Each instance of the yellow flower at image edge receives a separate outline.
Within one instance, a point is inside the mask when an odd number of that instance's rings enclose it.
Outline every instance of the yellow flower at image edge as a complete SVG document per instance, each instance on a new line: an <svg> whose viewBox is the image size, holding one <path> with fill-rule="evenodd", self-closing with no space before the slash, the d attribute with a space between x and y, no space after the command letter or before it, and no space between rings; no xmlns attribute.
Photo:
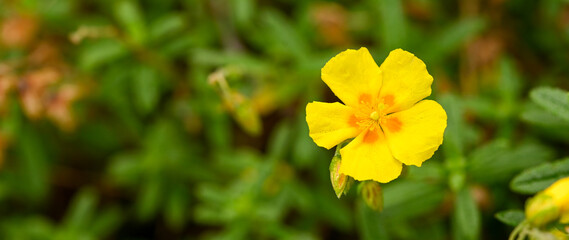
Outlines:
<svg viewBox="0 0 569 240"><path fill-rule="evenodd" d="M532 198L527 202L525 211L526 217L531 224L535 226L540 227L558 219L561 224L569 224L569 177L565 177L557 181L543 191L539 193L533 198Z"/></svg>
<svg viewBox="0 0 569 240"><path fill-rule="evenodd" d="M545 190L543 191L547 195L552 196L555 203L559 208L560 212L560 223L565 224L569 224L569 177L565 177L557 181Z"/></svg>
<svg viewBox="0 0 569 240"><path fill-rule="evenodd" d="M329 149L350 138L356 138L339 151L342 159L340 173L350 176L359 181L370 180L386 183L398 177L402 169L402 164L420 166L426 160L430 158L442 143L447 120L446 112L437 102L423 99L431 94L432 77L427 71L425 64L411 53L399 49L393 50L379 68L368 51L363 47L358 50L347 50L339 54L326 63L321 72L322 79L344 104L338 103L311 102L307 105L306 110L310 136L317 145Z"/></svg>

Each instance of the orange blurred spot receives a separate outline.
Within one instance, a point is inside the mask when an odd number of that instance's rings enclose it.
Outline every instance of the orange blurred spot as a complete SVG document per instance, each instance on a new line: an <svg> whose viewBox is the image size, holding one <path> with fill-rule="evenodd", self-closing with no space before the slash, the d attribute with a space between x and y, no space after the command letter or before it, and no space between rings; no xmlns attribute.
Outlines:
<svg viewBox="0 0 569 240"><path fill-rule="evenodd" d="M392 118L387 118L382 126L387 128L390 132L398 132L400 131L402 126L402 122L397 118L391 117Z"/></svg>
<svg viewBox="0 0 569 240"><path fill-rule="evenodd" d="M366 143L372 143L378 140L379 139L379 135L377 131L377 129L373 130L367 130L363 139L363 142Z"/></svg>
<svg viewBox="0 0 569 240"><path fill-rule="evenodd" d="M18 48L27 46L30 42L34 40L38 27L38 23L34 17L30 16L21 15L18 15L7 18L1 25L0 28L0 40L5 46L13 48L14 47Z"/></svg>
<svg viewBox="0 0 569 240"><path fill-rule="evenodd" d="M335 3L321 3L312 4L310 11L311 19L315 25L323 40L327 45L343 47L348 45L351 41L350 36L348 32L349 28L348 23L349 13L342 5Z"/></svg>
<svg viewBox="0 0 569 240"><path fill-rule="evenodd" d="M31 64L42 65L59 66L63 64L61 57L61 52L54 43L44 40L43 40L36 45L35 44L34 50L30 53L28 57Z"/></svg>
<svg viewBox="0 0 569 240"><path fill-rule="evenodd" d="M72 104L79 98L81 94L81 88L77 85L71 84L67 84L61 86L57 91L51 100L44 106L46 111L47 116L55 122L62 130L67 131L71 131L75 128L76 122L73 116L72 108Z"/></svg>
<svg viewBox="0 0 569 240"><path fill-rule="evenodd" d="M383 102L387 107L388 105L388 107L393 105L394 103L394 96L392 95L387 95L383 97Z"/></svg>
<svg viewBox="0 0 569 240"><path fill-rule="evenodd" d="M358 123L358 119L354 116L356 115L351 115L349 119L348 120L348 124L353 127L357 128L359 127Z"/></svg>
<svg viewBox="0 0 569 240"><path fill-rule="evenodd" d="M367 104L371 103L371 95L369 94L361 94L359 98L359 103L369 103Z"/></svg>

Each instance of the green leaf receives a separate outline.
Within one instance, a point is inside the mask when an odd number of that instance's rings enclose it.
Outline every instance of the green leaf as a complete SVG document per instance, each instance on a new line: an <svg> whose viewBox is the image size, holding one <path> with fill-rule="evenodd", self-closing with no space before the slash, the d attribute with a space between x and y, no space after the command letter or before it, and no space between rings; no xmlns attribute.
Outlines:
<svg viewBox="0 0 569 240"><path fill-rule="evenodd" d="M144 183L141 190L138 195L136 204L137 214L140 219L144 221L148 220L153 217L156 213L160 204L162 196L162 188L161 183L159 179L151 179Z"/></svg>
<svg viewBox="0 0 569 240"><path fill-rule="evenodd" d="M21 216L17 217L4 217L0 223L0 238L5 239L35 239L42 240L53 239L55 229L52 223L47 219L43 217L38 216L28 217Z"/></svg>
<svg viewBox="0 0 569 240"><path fill-rule="evenodd" d="M41 14L42 18L44 18L49 21L59 25L62 25L66 27L70 27L76 22L69 22L68 19L72 17L73 11L76 7L77 2L68 0L66 1L58 1L54 2L44 1L37 1L38 6L37 7L37 11Z"/></svg>
<svg viewBox="0 0 569 240"><path fill-rule="evenodd" d="M111 162L108 168L109 175L111 176L112 181L120 185L127 185L136 184L139 178L141 171L140 160L140 154L134 153L121 153L112 157Z"/></svg>
<svg viewBox="0 0 569 240"><path fill-rule="evenodd" d="M432 161L426 161L421 167L411 166L407 166L407 179L411 180L436 182L441 181L446 178L446 171L444 167L440 162Z"/></svg>
<svg viewBox="0 0 569 240"><path fill-rule="evenodd" d="M348 231L352 228L353 222L353 216L352 209L347 206L344 202L338 200L329 186L323 187L316 189L315 190L313 185L308 191L312 196L311 200L313 201L311 206L316 208L316 212L319 217L330 225L337 229L341 231Z"/></svg>
<svg viewBox="0 0 569 240"><path fill-rule="evenodd" d="M309 131L308 126L305 119L306 115L303 111L302 113L297 115L295 122L295 134L292 149L292 160L296 167L301 168L306 168L311 166L317 158L317 153L320 149L314 147L314 144L312 140L309 135Z"/></svg>
<svg viewBox="0 0 569 240"><path fill-rule="evenodd" d="M521 86L522 80L520 74L513 61L509 58L502 58L499 63L500 74L499 85L499 89L504 102L508 104L515 104L520 95Z"/></svg>
<svg viewBox="0 0 569 240"><path fill-rule="evenodd" d="M291 145L292 131L291 126L292 124L287 121L283 121L277 125L273 131L273 133L269 139L268 146L268 154L270 158L276 159L284 157L288 150Z"/></svg>
<svg viewBox="0 0 569 240"><path fill-rule="evenodd" d="M6 104L6 110L5 115L0 122L0 132L2 132L4 136L12 138L15 140L18 140L18 136L21 134L20 132L23 126L25 125L23 119L25 117L21 111L18 101L13 101L10 103Z"/></svg>
<svg viewBox="0 0 569 240"><path fill-rule="evenodd" d="M453 219L453 229L454 239L463 239L470 240L479 239L481 224L481 218L480 213L477 208L476 204L468 188L464 188L458 192L455 199L455 206L452 221Z"/></svg>
<svg viewBox="0 0 569 240"><path fill-rule="evenodd" d="M113 121L118 123L121 127L130 132L128 133L137 136L141 134L143 126L137 117L135 110L132 105L131 83L132 71L125 71L125 68L135 68L137 65L128 64L122 65L109 65L102 74L101 79L99 93L100 94L99 98L104 101L117 119L111 118Z"/></svg>
<svg viewBox="0 0 569 240"><path fill-rule="evenodd" d="M291 205L298 209L302 214L310 213L314 207L316 202L314 193L312 191L311 186L297 182L292 182L287 186L290 190L291 198ZM350 216L349 210L345 210L348 212L348 216Z"/></svg>
<svg viewBox="0 0 569 240"><path fill-rule="evenodd" d="M93 216L95 213L96 205L98 200L95 192L91 189L84 189L77 193L72 202L64 220L64 225L67 230L72 231L84 231L88 230Z"/></svg>
<svg viewBox="0 0 569 240"><path fill-rule="evenodd" d="M520 174L515 177L510 184L511 189L516 192L527 194L533 194L545 189L546 188L557 180L564 177L569 176L569 158L566 158L553 163L546 163L530 169L525 170Z"/></svg>
<svg viewBox="0 0 569 240"><path fill-rule="evenodd" d="M79 66L86 70L91 71L103 65L114 62L117 59L124 56L128 53L128 50L120 41L109 39L94 42L86 45L82 50L80 54L79 62Z"/></svg>
<svg viewBox="0 0 569 240"><path fill-rule="evenodd" d="M553 113L546 110L534 103L527 103L521 115L521 119L529 123L539 126L554 128L558 129L562 128L569 131L569 122Z"/></svg>
<svg viewBox="0 0 569 240"><path fill-rule="evenodd" d="M422 181L398 181L383 186L384 202L384 209L381 215L385 217L409 218L419 216L434 211L438 208L443 200L445 193L445 191L440 185L428 184Z"/></svg>
<svg viewBox="0 0 569 240"><path fill-rule="evenodd" d="M218 67L221 65L227 65L234 66L244 72L251 73L261 73L268 72L270 66L265 62L261 59L256 58L252 56L239 53L229 52L223 52L215 50L207 49L194 49L191 56L193 61L200 65L211 67ZM211 85L207 85L209 89Z"/></svg>
<svg viewBox="0 0 569 240"><path fill-rule="evenodd" d="M466 182L466 174L463 169L456 169L452 170L452 167L449 172L448 181L449 188L454 192L456 192L460 190L465 186Z"/></svg>
<svg viewBox="0 0 569 240"><path fill-rule="evenodd" d="M133 90L132 94L134 95L134 102L137 109L141 114L145 115L153 111L158 103L160 97L161 89L161 84L160 77L157 72L153 69L145 66L141 66L135 71L131 81L131 85Z"/></svg>
<svg viewBox="0 0 569 240"><path fill-rule="evenodd" d="M188 194L186 190L183 185L179 185L171 187L169 195L167 200L165 206L164 212L166 221L167 221L168 225L174 229L181 229L187 218L189 214L188 208L189 204Z"/></svg>
<svg viewBox="0 0 569 240"><path fill-rule="evenodd" d="M35 202L42 201L47 193L49 184L49 168L46 147L45 143L40 136L36 133L32 127L28 126L24 126L19 134L19 142L16 148L20 157L19 167L21 172L20 179L12 183L16 190L21 191L25 194L25 198L31 202Z"/></svg>
<svg viewBox="0 0 569 240"><path fill-rule="evenodd" d="M464 153L465 144L468 139L466 135L467 132L463 117L464 113L464 105L460 98L456 96L451 94L447 94L439 98L439 102L442 106L446 112L448 117L447 122L447 127L444 134L444 143L442 146L446 158L462 158Z"/></svg>
<svg viewBox="0 0 569 240"><path fill-rule="evenodd" d="M91 226L89 227L95 236L97 236L101 239L106 237L111 234L120 227L123 220L120 209L117 207L112 207L114 208L109 208L97 214Z"/></svg>
<svg viewBox="0 0 569 240"><path fill-rule="evenodd" d="M233 201L234 201L235 197L219 186L209 183L202 183L198 185L197 184L195 194L200 201L202 203L195 207L194 216L195 221L202 224L218 224L229 221L235 217L235 211L226 206Z"/></svg>
<svg viewBox="0 0 569 240"><path fill-rule="evenodd" d="M281 53L286 54L290 54L298 60L302 60L307 59L307 55L309 51L307 44L291 23L289 23L289 19L285 18L281 13L272 10L268 10L263 12L261 20L267 25L267 29L271 34L267 35L273 38L271 42L275 42Z"/></svg>
<svg viewBox="0 0 569 240"><path fill-rule="evenodd" d="M381 23L381 39L382 45L384 50L388 52L397 48L406 47L406 33L407 27L404 13L402 4L400 0L376 0L372 2L374 6L379 6L380 14L378 14L379 18L379 23Z"/></svg>
<svg viewBox="0 0 569 240"><path fill-rule="evenodd" d="M113 8L114 13L115 17L122 26L127 31L128 35L133 42L137 44L143 44L146 40L147 34L146 30L142 12L137 2L133 0L119 0L114 3Z"/></svg>
<svg viewBox="0 0 569 240"><path fill-rule="evenodd" d="M253 0L235 0L231 1L233 7L231 8L233 12L235 20L239 27L240 26L244 26L248 24L250 24L251 21L255 15L256 11L256 2Z"/></svg>
<svg viewBox="0 0 569 240"><path fill-rule="evenodd" d="M475 36L485 28L485 21L481 18L465 18L465 19L458 21L447 27L439 33L432 34L436 37L428 44L424 44L427 48L423 50L424 54L419 54L419 56L425 56L425 62L435 63L440 61L449 55L456 52L465 42Z"/></svg>
<svg viewBox="0 0 569 240"><path fill-rule="evenodd" d="M474 150L469 158L467 169L469 175L477 181L485 183L491 183L507 181L515 174L525 169L550 160L553 158L553 153L550 148L534 143L525 143L513 148L509 147L507 141L503 140L496 140Z"/></svg>
<svg viewBox="0 0 569 240"><path fill-rule="evenodd" d="M510 226L514 227L520 224L525 218L525 213L521 210L505 210L507 211L502 211L495 214L495 217L502 222Z"/></svg>
<svg viewBox="0 0 569 240"><path fill-rule="evenodd" d="M378 212L371 209L360 199L356 202L359 232L360 239L370 240L381 239L389 239L385 225L382 218Z"/></svg>
<svg viewBox="0 0 569 240"><path fill-rule="evenodd" d="M530 93L530 98L536 103L543 108L566 121L569 121L569 94L565 91L557 88L549 87L539 87L534 89Z"/></svg>
<svg viewBox="0 0 569 240"><path fill-rule="evenodd" d="M183 33L185 34L178 35L174 38L170 40L160 44L159 49L160 47L160 52L163 56L168 58L173 59L177 57L182 57L187 55L188 49L194 49L193 45L195 44L195 40L194 36L188 33Z"/></svg>
<svg viewBox="0 0 569 240"><path fill-rule="evenodd" d="M161 41L161 40L175 35L183 31L186 26L186 21L181 15L177 14L168 14L156 20L150 25L149 30L149 38L153 43Z"/></svg>
<svg viewBox="0 0 569 240"><path fill-rule="evenodd" d="M213 166L220 172L224 174L231 175L237 175L250 168L258 164L261 160L261 156L257 152L250 150L246 149L242 149L238 151L225 152L221 152L216 155L215 161Z"/></svg>

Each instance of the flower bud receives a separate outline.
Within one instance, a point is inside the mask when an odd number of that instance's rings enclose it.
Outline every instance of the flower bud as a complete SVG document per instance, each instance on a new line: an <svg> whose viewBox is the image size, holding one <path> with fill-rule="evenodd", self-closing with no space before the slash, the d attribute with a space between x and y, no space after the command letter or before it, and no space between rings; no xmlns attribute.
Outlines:
<svg viewBox="0 0 569 240"><path fill-rule="evenodd" d="M262 124L260 116L257 110L251 100L240 93L230 88L226 78L236 75L240 75L240 69L229 67L218 70L210 74L208 78L208 83L214 86L221 96L226 106L227 106L233 117L243 130L254 136L258 136L262 130Z"/></svg>
<svg viewBox="0 0 569 240"><path fill-rule="evenodd" d="M353 182L353 178L352 180L349 176L343 174L339 171L341 164L341 156L337 153L333 158L330 165L329 169L330 171L330 177L333 188L338 198L340 198L343 193L346 194L350 188Z"/></svg>
<svg viewBox="0 0 569 240"><path fill-rule="evenodd" d="M559 217L559 207L556 206L554 201L552 197L543 193L539 193L539 194L532 198L527 202L525 211L526 217L530 223L534 226L540 227L546 225L551 222L555 220Z"/></svg>
<svg viewBox="0 0 569 240"><path fill-rule="evenodd" d="M360 188L361 186L361 195L367 205L372 209L378 211L382 211L383 209L383 195L381 187L379 183L374 181L366 181L361 183Z"/></svg>
<svg viewBox="0 0 569 240"><path fill-rule="evenodd" d="M549 187L542 192L552 197L554 201L556 206L560 208L561 213L569 213L569 177L566 177L559 180L554 183Z"/></svg>
<svg viewBox="0 0 569 240"><path fill-rule="evenodd" d="M540 227L552 222L558 220L562 223L569 222L569 177L566 177L557 181L543 191L539 193L533 198L528 201L526 205L526 217L531 224L535 226Z"/></svg>
<svg viewBox="0 0 569 240"><path fill-rule="evenodd" d="M233 115L238 124L248 133L254 136L258 136L262 130L262 125L260 117L250 100L238 93L236 91L232 96L232 107Z"/></svg>

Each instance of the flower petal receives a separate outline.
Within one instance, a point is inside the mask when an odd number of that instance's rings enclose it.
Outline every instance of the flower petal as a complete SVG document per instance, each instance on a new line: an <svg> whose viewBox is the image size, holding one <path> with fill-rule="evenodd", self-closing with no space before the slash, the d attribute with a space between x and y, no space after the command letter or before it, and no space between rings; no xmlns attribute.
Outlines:
<svg viewBox="0 0 569 240"><path fill-rule="evenodd" d="M416 103L431 94L431 86L433 78L427 71L426 66L423 61L408 52L401 49L397 49L390 52L385 61L381 64L380 68L383 82L381 88L379 97L387 106L385 113L395 112L407 109L411 107Z"/></svg>
<svg viewBox="0 0 569 240"><path fill-rule="evenodd" d="M389 149L384 135L378 127L374 130L367 130L363 132L350 143L340 150L342 161L340 169L341 173L348 175L359 181L372 180L383 183L386 183L396 178L400 175L402 168L402 163L394 159Z"/></svg>
<svg viewBox="0 0 569 240"><path fill-rule="evenodd" d="M306 119L309 129L309 135L317 145L329 149L349 138L354 138L357 134L362 131L357 128L359 127L354 121L354 109L337 102L333 103L315 102L307 103L306 112Z"/></svg>
<svg viewBox="0 0 569 240"><path fill-rule="evenodd" d="M544 193L550 196L554 199L556 206L559 206L561 211L568 211L569 213L569 177L565 177L558 180L544 190Z"/></svg>
<svg viewBox="0 0 569 240"><path fill-rule="evenodd" d="M381 86L381 76L379 68L366 48L363 47L358 50L349 49L338 54L326 63L321 72L321 78L341 101L348 106L357 106L362 98L376 98Z"/></svg>
<svg viewBox="0 0 569 240"><path fill-rule="evenodd" d="M434 101L430 100L423 100L407 110L390 114L381 124L386 136L391 151L396 159L407 165L421 166L424 161L430 158L442 143L444 131L447 124L447 115L441 105Z"/></svg>

